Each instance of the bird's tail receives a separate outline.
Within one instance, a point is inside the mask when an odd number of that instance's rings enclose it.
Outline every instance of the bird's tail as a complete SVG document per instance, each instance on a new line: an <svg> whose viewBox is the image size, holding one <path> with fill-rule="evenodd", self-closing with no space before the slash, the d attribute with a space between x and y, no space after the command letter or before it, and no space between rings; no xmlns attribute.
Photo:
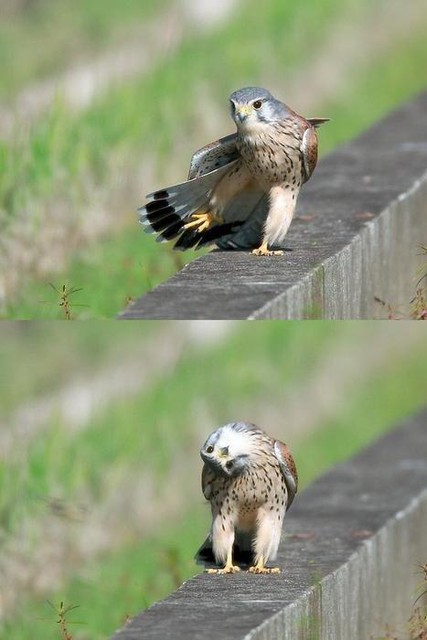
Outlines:
<svg viewBox="0 0 427 640"><path fill-rule="evenodd" d="M192 247L198 247L214 242L216 238L227 232L227 225L216 225L206 230L201 232L191 228L186 228L186 224L191 221L193 214L209 211L209 204L211 195L214 188L223 174L229 171L230 165L219 168L204 175L174 186L159 190L147 195L148 203L138 209L139 215L139 220L147 233L158 233L157 241L162 242L178 238L173 248L184 249Z"/></svg>
<svg viewBox="0 0 427 640"><path fill-rule="evenodd" d="M322 118L318 117L320 118L308 118L308 120L313 127L317 128L321 125L331 120L329 119L331 118Z"/></svg>

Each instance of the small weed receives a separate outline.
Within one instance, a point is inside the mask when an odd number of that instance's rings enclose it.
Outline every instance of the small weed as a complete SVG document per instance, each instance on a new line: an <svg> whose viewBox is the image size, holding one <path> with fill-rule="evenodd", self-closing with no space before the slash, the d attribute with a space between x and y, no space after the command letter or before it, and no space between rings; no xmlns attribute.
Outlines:
<svg viewBox="0 0 427 640"><path fill-rule="evenodd" d="M82 288L74 288L76 287L67 288L66 284L62 285L61 290L51 283L48 285L58 294L59 298L58 305L62 310L64 318L68 320L72 319L70 299L71 296L80 291L82 291ZM88 305L74 304L74 306L82 307Z"/></svg>
<svg viewBox="0 0 427 640"><path fill-rule="evenodd" d="M422 597L427 595L427 561L426 563L418 565L421 570L421 572L423 575L423 580L419 588L419 589L423 591L419 594L414 603L414 608L417 603Z"/></svg>
<svg viewBox="0 0 427 640"><path fill-rule="evenodd" d="M418 588L421 592L415 601L413 606L413 610L407 624L407 637L411 640L427 640L427 605L425 604L419 607L415 606L423 596L427 596L427 561L426 563L417 565L420 567L423 576L423 580L421 584ZM386 632L384 636L377 638L377 640L401 640L401 636L397 635L390 629L389 625L386 625Z"/></svg>
<svg viewBox="0 0 427 640"><path fill-rule="evenodd" d="M420 269L421 275L415 286L416 288L414 297L411 299L409 312L405 313L397 311L391 304L375 296L373 299L387 309L387 318L391 320L405 319L422 320L427 320L427 291L422 282L427 279L427 264L423 264ZM427 246L421 245L421 255L425 255L427 258Z"/></svg>
<svg viewBox="0 0 427 640"><path fill-rule="evenodd" d="M410 318L416 320L427 320L427 307L426 290L422 288L417 288L415 296L411 301L411 311Z"/></svg>
<svg viewBox="0 0 427 640"><path fill-rule="evenodd" d="M59 626L61 635L61 640L73 640L73 636L71 634L68 629L68 624L82 624L75 622L71 622L67 619L67 615L73 610L79 607L79 605L70 605L66 606L62 600L58 607L49 601L48 600L49 605L54 609L58 617L56 622Z"/></svg>
<svg viewBox="0 0 427 640"><path fill-rule="evenodd" d="M427 263L421 266L420 271L421 275L416 285L416 293L414 297L411 301L412 310L411 315L412 319L423 320L427 320L427 307L426 290L423 285L423 281L427 281ZM421 244L421 255L427 256L427 246Z"/></svg>

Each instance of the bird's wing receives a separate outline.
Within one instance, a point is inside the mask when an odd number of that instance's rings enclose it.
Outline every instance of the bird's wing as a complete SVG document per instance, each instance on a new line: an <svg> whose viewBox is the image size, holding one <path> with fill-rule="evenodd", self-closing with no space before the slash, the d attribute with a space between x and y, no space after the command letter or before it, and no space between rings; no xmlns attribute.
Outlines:
<svg viewBox="0 0 427 640"><path fill-rule="evenodd" d="M243 250L256 247L259 243L262 235L262 226L267 215L266 200L260 190L252 189L242 191L233 198L221 213L224 221L200 232L192 228L186 228L186 224L191 220L192 214L209 209L209 202L212 191L221 179L240 158L236 145L236 134L231 134L198 150L193 156L190 165L189 178L186 182L161 189L147 195L148 202L138 209L140 221L147 233L156 233L159 242L177 239L173 248L182 250L215 244L221 249Z"/></svg>
<svg viewBox="0 0 427 640"><path fill-rule="evenodd" d="M318 143L316 129L322 124L329 121L329 118L308 118L307 120L311 126L307 127L303 135L301 146L304 172L304 182L308 181L316 166L318 151Z"/></svg>
<svg viewBox="0 0 427 640"><path fill-rule="evenodd" d="M279 463L280 468L285 480L285 482L288 494L286 509L289 509L293 501L297 491L298 481L298 477L295 463L287 445L275 439L274 444L274 452Z"/></svg>
<svg viewBox="0 0 427 640"><path fill-rule="evenodd" d="M212 489L211 483L214 477L213 472L208 468L205 463L202 470L201 483L202 491L204 496L206 500L210 500Z"/></svg>
<svg viewBox="0 0 427 640"><path fill-rule="evenodd" d="M318 146L317 134L315 128L312 126L308 126L304 133L301 144L301 149L304 172L304 182L308 181L314 170L317 162Z"/></svg>
<svg viewBox="0 0 427 640"><path fill-rule="evenodd" d="M225 166L239 157L239 153L236 147L237 134L233 133L208 144L195 152L191 158L189 171L188 180L194 179L221 167Z"/></svg>

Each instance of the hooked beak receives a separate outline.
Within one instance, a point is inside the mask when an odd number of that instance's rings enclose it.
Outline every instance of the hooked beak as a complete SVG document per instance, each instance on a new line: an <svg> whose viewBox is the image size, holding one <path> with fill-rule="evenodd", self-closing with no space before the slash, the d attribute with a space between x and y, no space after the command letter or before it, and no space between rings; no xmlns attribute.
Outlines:
<svg viewBox="0 0 427 640"><path fill-rule="evenodd" d="M237 119L241 122L243 122L247 119L250 114L252 108L248 105L242 105L244 106L236 107L235 115Z"/></svg>

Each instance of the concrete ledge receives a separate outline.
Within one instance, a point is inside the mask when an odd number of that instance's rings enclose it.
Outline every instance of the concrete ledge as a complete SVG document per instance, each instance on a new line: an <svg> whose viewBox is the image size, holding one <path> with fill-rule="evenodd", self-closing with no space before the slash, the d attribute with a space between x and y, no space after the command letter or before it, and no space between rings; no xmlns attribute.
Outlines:
<svg viewBox="0 0 427 640"><path fill-rule="evenodd" d="M216 640L320 640L327 639L370 640L384 635L386 623L391 629L404 630L414 602L414 589L420 578L416 575L417 563L427 561L427 410L405 423L358 455L322 476L297 497L285 523L286 536L281 545L278 562L284 569L280 575L256 576L247 573L225 576L199 575L185 583L173 594L134 618L127 626L113 636L114 640L162 640L166 638Z"/></svg>
<svg viewBox="0 0 427 640"><path fill-rule="evenodd" d="M298 202L297 215L285 240L291 250L282 257L258 258L244 252L213 252L192 262L176 275L137 300L121 314L121 318L185 319L327 318L364 318L385 317L384 309L373 299L377 296L397 307L408 304L413 296L417 270L422 262L419 247L427 242L427 92L394 112L351 142L342 146L321 160L311 180L303 189Z"/></svg>

